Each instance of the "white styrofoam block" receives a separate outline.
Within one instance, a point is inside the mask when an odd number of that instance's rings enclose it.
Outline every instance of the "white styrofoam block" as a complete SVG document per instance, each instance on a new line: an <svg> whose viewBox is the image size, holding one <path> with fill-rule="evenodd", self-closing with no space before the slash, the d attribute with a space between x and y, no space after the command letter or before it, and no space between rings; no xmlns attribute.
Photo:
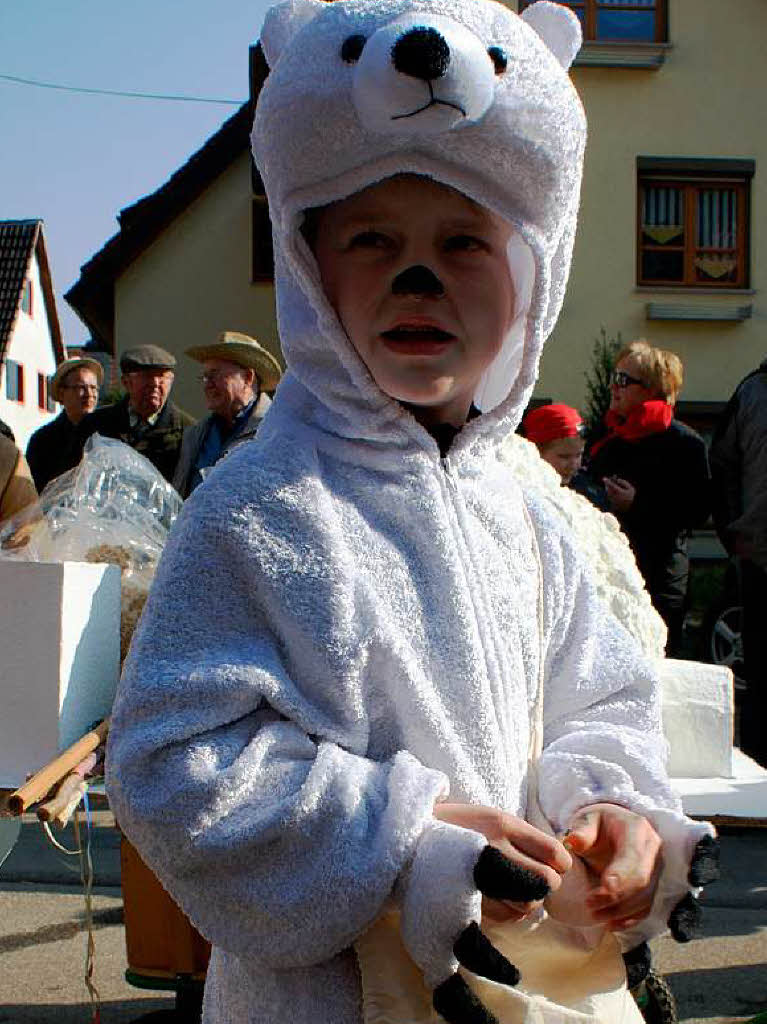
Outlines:
<svg viewBox="0 0 767 1024"><path fill-rule="evenodd" d="M664 659L658 662L662 685L662 712L664 733L670 745L670 755L667 769L671 778L691 778L730 777L732 773L732 753L734 713L732 672L728 667L682 660Z"/></svg>
<svg viewBox="0 0 767 1024"><path fill-rule="evenodd" d="M682 800L685 813L692 816L708 818L721 817L736 820L767 822L767 770L751 759L736 747L733 751L731 778L676 778L671 784Z"/></svg>
<svg viewBox="0 0 767 1024"><path fill-rule="evenodd" d="M93 722L109 715L119 677L120 570L115 566L73 562L43 563L0 560L0 787L14 788L90 729Z"/></svg>

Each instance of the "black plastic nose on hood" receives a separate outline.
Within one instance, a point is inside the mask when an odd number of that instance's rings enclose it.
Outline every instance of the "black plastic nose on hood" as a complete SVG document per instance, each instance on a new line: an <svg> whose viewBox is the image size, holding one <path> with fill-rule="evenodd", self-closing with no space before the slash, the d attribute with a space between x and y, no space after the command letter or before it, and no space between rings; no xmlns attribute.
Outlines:
<svg viewBox="0 0 767 1024"><path fill-rule="evenodd" d="M435 28L421 27L414 27L399 38L392 50L392 62L396 70L408 76L427 81L437 79L445 75L450 63L450 48L443 36Z"/></svg>
<svg viewBox="0 0 767 1024"><path fill-rule="evenodd" d="M438 277L428 268L422 265L414 265L402 271L392 282L392 294L397 295L424 295L438 297L444 295L444 288Z"/></svg>

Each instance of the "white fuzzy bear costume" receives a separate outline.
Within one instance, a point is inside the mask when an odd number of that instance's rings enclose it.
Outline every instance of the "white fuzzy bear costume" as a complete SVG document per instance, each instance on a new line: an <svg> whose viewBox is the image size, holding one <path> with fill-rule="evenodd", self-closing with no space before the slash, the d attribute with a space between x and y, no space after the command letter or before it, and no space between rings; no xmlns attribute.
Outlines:
<svg viewBox="0 0 767 1024"><path fill-rule="evenodd" d="M431 818L440 796L525 813L529 712L543 663L545 746L540 765L540 804L556 830L586 803L609 800L647 814L666 841L664 879L649 930L658 930L685 886L686 863L697 838L708 830L683 818L665 776L656 677L629 635L603 608L573 545L543 501L522 492L498 456L500 444L519 420L534 383L541 349L561 306L573 242L585 131L584 113L565 71L580 43L576 19L562 8L542 1L520 16L489 0L290 0L268 14L261 39L271 70L257 106L253 148L267 189L274 231L279 321L287 370L259 436L224 459L188 501L169 541L126 666L114 712L108 755L108 791L119 822L174 897L214 946L206 990L205 1022L360 1024L360 988L353 944L397 891L407 946L432 986L456 969L451 942L481 910L471 871L485 838ZM517 227L509 257L520 297L517 320L475 399L484 414L464 427L444 460L431 436L402 406L379 391L321 291L317 266L299 230L303 210L333 201L400 171L430 175L502 215ZM418 47L397 44L415 30L434 41L419 65ZM542 569L543 622L538 624L539 565Z"/></svg>

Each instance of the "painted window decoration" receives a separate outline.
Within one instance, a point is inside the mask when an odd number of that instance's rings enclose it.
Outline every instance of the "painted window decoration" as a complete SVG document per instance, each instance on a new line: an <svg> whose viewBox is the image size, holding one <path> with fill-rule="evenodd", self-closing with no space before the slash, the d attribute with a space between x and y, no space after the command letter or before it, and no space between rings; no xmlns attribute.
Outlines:
<svg viewBox="0 0 767 1024"><path fill-rule="evenodd" d="M10 359L5 359L6 381L6 397L10 400L22 403L24 402L24 373L23 366Z"/></svg>
<svg viewBox="0 0 767 1024"><path fill-rule="evenodd" d="M667 38L666 0L559 0L562 5L570 8L580 19L585 41L636 43L647 42L665 42ZM534 0L520 0L519 8L520 12Z"/></svg>
<svg viewBox="0 0 767 1024"><path fill-rule="evenodd" d="M747 283L747 183L737 181L693 180L681 181L644 179L640 178L639 186L638 247L639 262L638 283L690 287L745 287Z"/></svg>
<svg viewBox="0 0 767 1024"><path fill-rule="evenodd" d="M32 314L32 282L28 277L24 283L22 290L21 301L21 305L22 311L31 316Z"/></svg>

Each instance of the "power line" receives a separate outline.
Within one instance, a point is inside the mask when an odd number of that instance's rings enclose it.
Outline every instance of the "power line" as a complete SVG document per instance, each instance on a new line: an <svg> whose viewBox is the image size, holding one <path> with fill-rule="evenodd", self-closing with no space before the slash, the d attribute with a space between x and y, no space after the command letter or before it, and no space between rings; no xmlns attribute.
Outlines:
<svg viewBox="0 0 767 1024"><path fill-rule="evenodd" d="M79 87L41 81L0 73L0 79L19 84L74 93L115 96L119 97L184 102L190 102L241 106L243 101L232 99L199 97L195 96L158 94L95 88Z"/></svg>

